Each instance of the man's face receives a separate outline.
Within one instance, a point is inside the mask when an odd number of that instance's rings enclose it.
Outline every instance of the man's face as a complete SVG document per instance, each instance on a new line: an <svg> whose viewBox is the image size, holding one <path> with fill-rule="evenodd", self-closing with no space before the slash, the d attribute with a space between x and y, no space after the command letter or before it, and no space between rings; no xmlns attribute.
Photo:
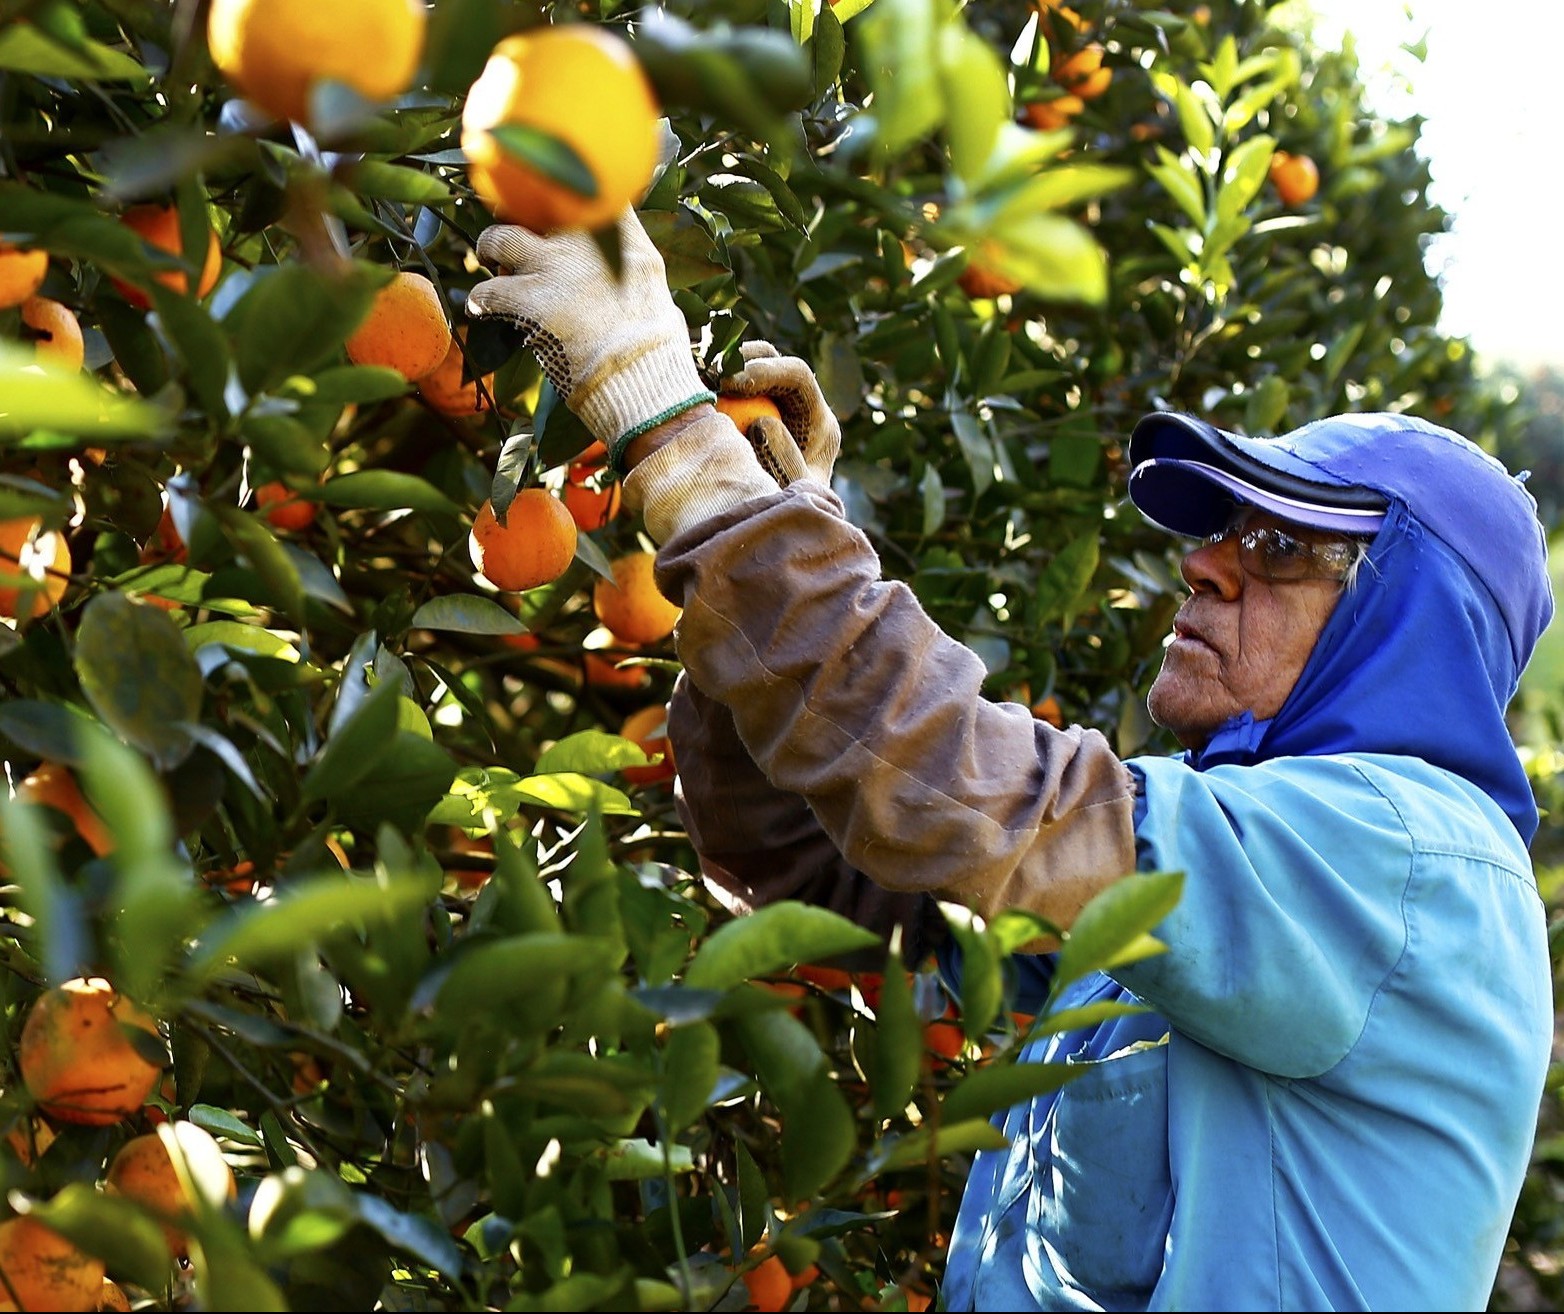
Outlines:
<svg viewBox="0 0 1564 1314"><path fill-rule="evenodd" d="M1177 615L1161 669L1150 690L1148 707L1154 722L1170 730L1185 748L1199 748L1226 721L1248 710L1258 721L1276 715L1289 695L1343 589L1338 579L1268 580L1248 571L1240 561L1239 533L1231 533L1220 541L1204 543L1185 556L1180 570L1192 593ZM1328 541L1336 536L1298 526L1255 508L1241 522L1244 532L1273 526L1309 543Z"/></svg>

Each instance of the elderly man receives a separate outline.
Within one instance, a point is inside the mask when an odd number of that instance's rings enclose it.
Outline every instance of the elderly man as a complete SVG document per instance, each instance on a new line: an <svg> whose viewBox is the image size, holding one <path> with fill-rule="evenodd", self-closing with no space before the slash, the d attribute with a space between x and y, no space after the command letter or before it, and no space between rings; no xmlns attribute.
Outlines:
<svg viewBox="0 0 1564 1314"><path fill-rule="evenodd" d="M933 947L933 896L988 912L1022 906L1066 927L1090 897L1134 870L1185 872L1183 899L1155 932L1168 952L1073 984L1061 1006L1123 1000L1148 1009L1034 1043L1029 1058L1091 1064L1078 1080L1000 1115L1010 1146L976 1157L949 1250L943 1297L951 1309L1483 1309L1529 1158L1551 1037L1551 987L1544 917L1527 851L1538 817L1503 714L1553 606L1532 498L1497 462L1452 432L1399 415L1338 416L1268 441L1226 434L1193 417L1156 413L1131 436L1129 496L1150 520L1196 541L1181 566L1189 590L1148 702L1186 751L1120 760L1094 730L1059 730L982 696L982 662L931 622L908 588L882 579L879 560L828 487L840 435L807 366L752 343L737 386L777 398L784 417L743 436L709 404L655 250L630 214L621 223L624 275L615 280L586 236L490 228L478 253L502 274L474 289L468 310L522 325L566 401L609 446L659 551L659 586L684 608L676 643L685 671L670 715L685 815L707 879L737 906L805 897ZM1018 958L1020 980L1046 990L1050 958Z"/></svg>

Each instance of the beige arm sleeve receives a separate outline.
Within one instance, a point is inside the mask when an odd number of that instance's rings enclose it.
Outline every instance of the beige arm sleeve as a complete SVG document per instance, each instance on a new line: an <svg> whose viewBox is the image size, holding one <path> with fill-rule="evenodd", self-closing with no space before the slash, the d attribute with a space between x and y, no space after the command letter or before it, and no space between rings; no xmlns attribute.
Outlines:
<svg viewBox="0 0 1564 1314"><path fill-rule="evenodd" d="M816 482L802 480L785 491L750 497L686 527L659 553L658 584L685 609L675 638L689 681L731 711L738 737L773 786L802 797L847 862L888 891L935 893L987 913L1022 906L1066 927L1088 898L1135 867L1132 776L1099 733L1078 728L1057 731L1018 705L993 703L980 692L986 671L975 654L937 628L905 585L880 579L880 562L866 538L845 519L838 499Z"/></svg>

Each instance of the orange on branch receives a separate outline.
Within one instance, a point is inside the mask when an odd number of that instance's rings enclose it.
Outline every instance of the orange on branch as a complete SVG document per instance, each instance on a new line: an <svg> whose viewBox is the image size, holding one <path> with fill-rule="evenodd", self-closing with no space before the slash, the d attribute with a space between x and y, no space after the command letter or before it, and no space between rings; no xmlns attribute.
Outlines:
<svg viewBox="0 0 1564 1314"><path fill-rule="evenodd" d="M1022 286L1020 282L972 258L958 278L958 285L973 299L989 299L1018 292Z"/></svg>
<svg viewBox="0 0 1564 1314"><path fill-rule="evenodd" d="M1316 194L1319 184L1319 171L1313 159L1307 155L1276 151L1272 156L1268 171L1268 177L1283 204L1291 209L1308 202Z"/></svg>
<svg viewBox="0 0 1564 1314"><path fill-rule="evenodd" d="M57 1121L94 1126L109 1126L140 1110L162 1074L164 1064L152 1062L127 1035L128 1028L144 1032L152 1041L146 1049L155 1053L163 1044L154 1018L122 995L104 978L73 978L40 994L27 1012L18 1044L18 1064L25 1087L46 1115Z"/></svg>
<svg viewBox="0 0 1564 1314"><path fill-rule="evenodd" d="M277 118L308 123L311 88L324 79L344 83L370 101L385 101L412 85L423 52L428 10L420 0L220 0L213 0L207 22L208 46L214 65L239 93Z"/></svg>
<svg viewBox="0 0 1564 1314"><path fill-rule="evenodd" d="M90 1311L98 1309L105 1279L104 1261L86 1253L64 1236L28 1215L19 1215L0 1223L0 1310L55 1311Z"/></svg>
<svg viewBox="0 0 1564 1314"><path fill-rule="evenodd" d="M49 257L47 251L40 249L21 249L0 241L0 309L8 309L22 304L37 293L47 274Z"/></svg>
<svg viewBox="0 0 1564 1314"><path fill-rule="evenodd" d="M520 592L557 580L574 561L579 531L566 506L544 488L529 488L519 491L507 510L503 526L487 500L476 515L469 542L473 565L483 577L501 591Z"/></svg>
<svg viewBox="0 0 1564 1314"><path fill-rule="evenodd" d="M1031 126L1041 131L1057 130L1069 126L1075 116L1081 113L1085 107L1084 101L1077 95L1067 94L1050 99L1031 102L1023 106L1022 111L1024 117Z"/></svg>
<svg viewBox="0 0 1564 1314"><path fill-rule="evenodd" d="M639 785L649 785L672 780L676 773L672 747L667 735L667 708L660 703L636 710L625 719L618 732L621 736L636 743L649 758L661 754L661 761L652 765L622 768L621 773L625 780Z"/></svg>
<svg viewBox="0 0 1564 1314"><path fill-rule="evenodd" d="M216 1208L237 1197L237 1182L214 1137L195 1123L176 1119L156 1130L135 1137L123 1144L109 1164L104 1184L106 1191L146 1206L159 1219L171 1252L180 1259L188 1254L188 1237L183 1225L202 1203ZM183 1178L172 1157L178 1154L185 1170ZM186 1187L185 1177L189 1179L193 1192Z"/></svg>
<svg viewBox="0 0 1564 1314"><path fill-rule="evenodd" d="M424 274L402 270L377 293L364 320L346 341L346 353L355 364L386 367L397 371L410 382L416 382L438 369L452 348L453 338L437 287Z"/></svg>
<svg viewBox="0 0 1564 1314"><path fill-rule="evenodd" d="M784 1310L794 1291L792 1279L781 1259L773 1254L742 1274L742 1280L749 1294L749 1308L757 1311L772 1312Z"/></svg>
<svg viewBox="0 0 1564 1314"><path fill-rule="evenodd" d="M598 620L616 639L633 646L658 642L671 634L683 608L666 598L658 589L654 577L655 556L649 551L634 551L611 561L614 582L599 577L594 583L593 608Z"/></svg>
<svg viewBox="0 0 1564 1314"><path fill-rule="evenodd" d="M34 296L23 303L20 311L23 324L31 331L39 362L73 371L82 369L85 356L84 338L77 316L67 307L54 299Z"/></svg>
<svg viewBox="0 0 1564 1314"><path fill-rule="evenodd" d="M622 493L620 483L606 478L602 485L572 480L568 475L560 492L561 499L581 532L590 532L602 528L619 513L622 505Z"/></svg>
<svg viewBox="0 0 1564 1314"><path fill-rule="evenodd" d="M484 389L481 394L476 380L464 377L466 361L461 345L466 339L466 326L459 326L439 364L432 372L417 381L418 393L431 407L442 414L452 416L472 415L485 410L489 404L485 397L492 396L494 372L482 376Z"/></svg>
<svg viewBox="0 0 1564 1314"><path fill-rule="evenodd" d="M1098 43L1093 42L1054 62L1050 72L1055 81L1068 92L1084 101L1096 98L1104 93L1112 81L1113 70L1103 66L1104 48Z"/></svg>
<svg viewBox="0 0 1564 1314"><path fill-rule="evenodd" d="M120 222L134 231L146 242L161 251L185 259L187 264L195 263L184 255L181 239L181 221L177 209L168 205L146 204L131 207L120 216ZM206 296L215 285L221 272L222 252L216 233L208 226L207 247L195 294L198 299ZM121 279L111 276L111 283L131 305L144 310L150 307L150 297L139 288ZM183 296L189 290L189 278L184 270L165 270L155 274L155 281Z"/></svg>
<svg viewBox="0 0 1564 1314"><path fill-rule="evenodd" d="M255 499L266 520L274 527L286 531L298 531L307 528L316 518L317 510L315 502L302 498L283 481L268 481L255 488Z"/></svg>
<svg viewBox="0 0 1564 1314"><path fill-rule="evenodd" d="M647 191L659 157L661 111L651 83L628 42L605 28L584 23L536 28L504 38L494 48L481 75L470 88L463 111L461 145L467 159L469 177L479 196L499 219L543 233L569 227L599 228L608 224ZM587 196L505 150L493 130L514 124L569 146L591 177L596 194Z"/></svg>
<svg viewBox="0 0 1564 1314"><path fill-rule="evenodd" d="M100 857L114 850L115 840L103 820L87 801L70 770L62 764L47 762L40 765L19 783L16 789L16 800L47 806L67 816L88 846Z"/></svg>
<svg viewBox="0 0 1564 1314"><path fill-rule="evenodd" d="M36 618L58 606L68 587L72 561L64 536L58 532L43 530L41 518L23 517L0 522L0 617ZM26 617L21 617L21 609L25 609Z"/></svg>

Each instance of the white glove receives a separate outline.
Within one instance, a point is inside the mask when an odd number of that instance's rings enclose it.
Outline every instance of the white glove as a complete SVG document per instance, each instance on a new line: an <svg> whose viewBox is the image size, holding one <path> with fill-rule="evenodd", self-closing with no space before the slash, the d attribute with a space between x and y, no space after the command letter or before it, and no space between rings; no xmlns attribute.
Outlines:
<svg viewBox="0 0 1564 1314"><path fill-rule="evenodd" d="M631 208L617 222L623 263L618 280L587 231L569 228L545 236L519 226L493 225L479 235L477 258L500 274L473 287L466 304L468 316L497 318L516 326L565 403L608 448L611 467L618 471L624 447L634 437L700 403L714 400L695 367L686 321L670 296L663 259Z"/></svg>
<svg viewBox="0 0 1564 1314"><path fill-rule="evenodd" d="M741 396L767 395L776 405L782 418L763 417L753 421L747 434L760 462L784 487L799 478L811 478L829 488L841 443L840 427L809 365L799 357L782 356L771 343L756 340L739 346L746 366L722 384L724 393Z"/></svg>

